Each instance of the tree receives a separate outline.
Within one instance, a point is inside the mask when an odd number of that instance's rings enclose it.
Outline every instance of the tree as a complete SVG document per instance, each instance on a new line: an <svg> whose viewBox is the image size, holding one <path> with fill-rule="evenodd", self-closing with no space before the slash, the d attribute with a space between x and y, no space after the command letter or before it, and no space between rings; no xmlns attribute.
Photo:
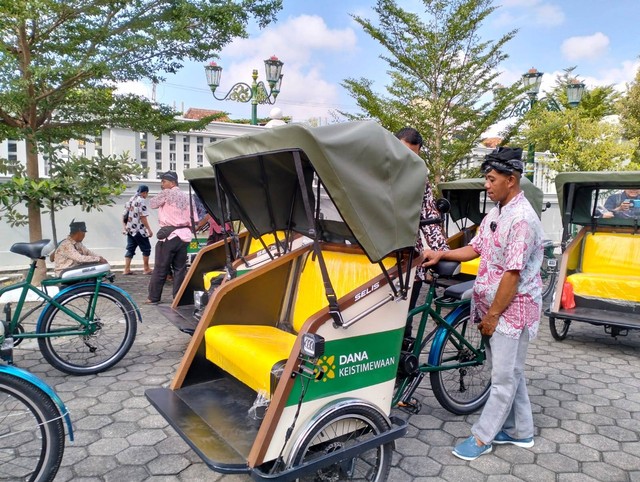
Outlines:
<svg viewBox="0 0 640 482"><path fill-rule="evenodd" d="M633 157L635 162L640 162L640 69L638 69L634 81L628 85L626 95L620 101L618 105L621 124L623 128L623 132L625 137L633 142L634 146L634 152Z"/></svg>
<svg viewBox="0 0 640 482"><path fill-rule="evenodd" d="M142 80L160 81L164 74L178 72L186 59L206 61L234 37L246 36L246 23L254 17L262 27L270 22L281 7L281 0L221 0L213 2L202 0L87 0L80 2L61 0L3 0L0 17L0 138L24 139L27 147L26 178L39 184L38 153L42 145L96 134L108 126L126 127L156 134L181 129L197 128L211 119L179 125L174 120L175 111L166 106L160 106L138 96L117 94L114 87L120 82ZM29 237L33 241L41 238L40 200L28 198Z"/></svg>
<svg viewBox="0 0 640 482"><path fill-rule="evenodd" d="M622 139L622 129L618 123L600 119L596 119L586 115L578 108L552 111L533 109L519 136L523 143L534 143L538 151L547 150L554 154L555 160L550 160L547 167L557 172L580 171L627 170L639 168L636 163L629 163L633 150L633 145Z"/></svg>
<svg viewBox="0 0 640 482"><path fill-rule="evenodd" d="M53 149L48 155L51 165L49 178L35 180L27 177L24 167L20 164L0 164L0 173L5 174L12 173L12 179L3 184L0 194L0 206L5 212L8 223L12 226L28 224L28 217L24 215L21 209L27 201L35 202L38 208L49 214L50 218L54 242L57 243L57 233L54 213L67 206L80 206L83 211L102 210L102 206L115 204L115 197L126 190L126 181L133 177L142 175L144 170L140 165L130 160L126 154L119 156L105 156L101 155L91 158L80 156L72 156L68 159L64 159Z"/></svg>
<svg viewBox="0 0 640 482"><path fill-rule="evenodd" d="M364 113L354 115L341 113L350 119L368 117L378 119L384 127L394 132L406 125L419 129L425 141L424 154L432 183L452 176L457 163L469 153L487 129L501 118L520 91L516 86L504 89L494 101L489 94L497 87L498 66L507 56L501 49L516 34L515 29L494 41L482 40L478 32L483 21L495 10L490 0L423 0L427 20L417 14L404 11L392 0L378 0L375 11L379 18L378 26L368 19L357 16L353 17L370 36L377 40L387 51L381 58L389 65L390 84L386 88L387 96L374 92L372 81L365 79L347 79L342 83Z"/></svg>
<svg viewBox="0 0 640 482"><path fill-rule="evenodd" d="M613 116L620 94L611 86L598 86L585 91L579 104L574 107L569 105L566 92L567 85L575 78L574 67L570 67L557 77L554 88L549 94L544 96L523 116L519 120L516 127L504 141L517 143L522 145L533 144L536 151L549 151L556 157L546 164L552 170L557 172L576 171L627 170L638 168L637 164L630 161L634 146L623 139L622 127Z"/></svg>

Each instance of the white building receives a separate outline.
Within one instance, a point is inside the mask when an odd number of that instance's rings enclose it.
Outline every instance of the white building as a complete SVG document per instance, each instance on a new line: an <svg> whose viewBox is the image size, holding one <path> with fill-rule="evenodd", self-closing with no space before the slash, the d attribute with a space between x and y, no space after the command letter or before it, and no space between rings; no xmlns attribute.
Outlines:
<svg viewBox="0 0 640 482"><path fill-rule="evenodd" d="M101 136L89 141L70 140L63 145L68 148L62 152L61 156L78 155L92 157L99 154L107 156L127 153L130 158L148 170L147 179L157 179L162 172L172 170L177 172L181 181L183 177L183 169L205 166L204 147L209 144L218 140L264 129L264 127L226 122L212 122L203 130L165 134L157 137L147 132L137 132L121 128L109 128L104 130ZM26 163L26 148L25 141L5 140L0 143L0 158ZM189 109L182 120L197 119L216 112L199 109ZM43 155L39 155L39 171L41 176L48 176L49 165Z"/></svg>

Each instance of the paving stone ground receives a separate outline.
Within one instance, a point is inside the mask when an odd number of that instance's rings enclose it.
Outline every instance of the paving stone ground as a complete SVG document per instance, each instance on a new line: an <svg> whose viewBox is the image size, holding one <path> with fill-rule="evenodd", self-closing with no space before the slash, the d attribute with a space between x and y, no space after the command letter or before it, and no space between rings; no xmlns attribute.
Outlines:
<svg viewBox="0 0 640 482"><path fill-rule="evenodd" d="M544 317L539 336L530 346L526 372L536 428L535 446L530 449L496 445L493 453L467 463L450 454L453 444L469 435L470 426L479 415L456 416L442 409L431 393L427 377L418 392L423 402L422 412L411 416L398 411L396 415L409 419L409 434L398 441L389 480L421 482L431 480L462 481L619 481L640 482L640 331L615 339L604 333L603 328L574 322L565 342L557 342L551 337ZM53 386L70 410L77 442L67 445L57 481L218 481L246 481L249 477L225 476L210 471L148 402L144 395L145 389L168 385L190 339L162 317L155 306L144 306L148 277L139 272L134 276L117 276L116 283L129 292L140 306L143 320L130 353L115 368L94 376L76 377L63 374L47 364L37 349L37 343L25 343L15 350L16 364L35 373ZM170 290L165 287L164 300L170 301Z"/></svg>

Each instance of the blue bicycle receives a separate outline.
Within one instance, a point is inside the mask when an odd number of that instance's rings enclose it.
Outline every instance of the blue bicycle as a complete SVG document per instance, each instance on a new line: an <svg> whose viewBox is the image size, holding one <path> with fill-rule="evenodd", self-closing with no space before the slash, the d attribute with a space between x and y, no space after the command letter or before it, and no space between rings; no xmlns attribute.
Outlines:
<svg viewBox="0 0 640 482"><path fill-rule="evenodd" d="M23 480L31 482L44 482L53 481L62 461L65 445L64 419L67 425L69 438L73 442L73 432L68 410L53 389L33 374L11 365L13 344L12 340L5 340L4 331L4 324L0 323L0 479Z"/></svg>

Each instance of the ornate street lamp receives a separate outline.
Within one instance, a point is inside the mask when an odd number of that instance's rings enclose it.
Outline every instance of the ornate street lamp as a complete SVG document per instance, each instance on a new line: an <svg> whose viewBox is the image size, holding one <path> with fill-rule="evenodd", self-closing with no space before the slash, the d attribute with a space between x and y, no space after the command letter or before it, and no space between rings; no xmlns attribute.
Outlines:
<svg viewBox="0 0 640 482"><path fill-rule="evenodd" d="M257 68L252 71L252 81L251 85L241 82L234 84L231 88L228 93L221 97L216 96L216 90L219 85L222 71L222 67L213 62L204 67L207 80L209 86L215 99L220 101L229 100L245 103L251 101L252 106L251 121L251 125L257 125L257 104L274 104L280 91L283 75L281 72L283 63L274 55L264 61L267 82L269 90L262 81L257 82L258 74Z"/></svg>
<svg viewBox="0 0 640 482"><path fill-rule="evenodd" d="M517 102L507 117L518 117L522 116L532 108L538 100L538 96L541 86L543 73L531 67L522 77L521 81L525 89L527 97ZM576 79L571 79L566 87L566 91L569 105L573 108L578 106L584 93L585 85ZM529 143L528 147L527 158L525 169L525 175L533 182L534 178L535 164L535 144ZM552 96L539 99L548 111L560 111L564 109ZM494 96L498 93L494 90Z"/></svg>

